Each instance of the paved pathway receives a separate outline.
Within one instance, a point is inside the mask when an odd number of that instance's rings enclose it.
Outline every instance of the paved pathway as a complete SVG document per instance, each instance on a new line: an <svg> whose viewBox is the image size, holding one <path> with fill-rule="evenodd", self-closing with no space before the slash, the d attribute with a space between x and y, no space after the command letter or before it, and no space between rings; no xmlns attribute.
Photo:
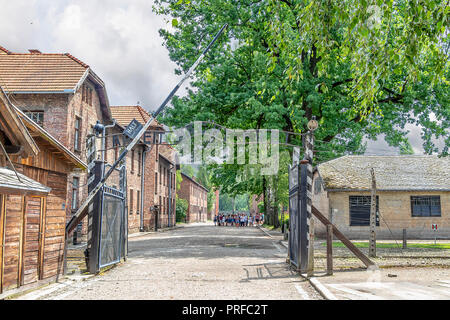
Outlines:
<svg viewBox="0 0 450 320"><path fill-rule="evenodd" d="M80 281L67 281L61 284L55 284L19 298L22 299L168 299L253 299L257 300L272 299L321 299L320 295L312 288L308 282L289 269L285 262L287 254L285 248L278 244L277 240L268 236L257 228L216 227L210 223L205 224L191 224L179 229L137 237L129 238L129 259L124 263L101 275Z"/></svg>
<svg viewBox="0 0 450 320"><path fill-rule="evenodd" d="M339 271L334 273L333 277L316 277L331 295L327 298L334 298L342 300L446 300L450 299L450 270L447 268L384 268L377 270Z"/></svg>

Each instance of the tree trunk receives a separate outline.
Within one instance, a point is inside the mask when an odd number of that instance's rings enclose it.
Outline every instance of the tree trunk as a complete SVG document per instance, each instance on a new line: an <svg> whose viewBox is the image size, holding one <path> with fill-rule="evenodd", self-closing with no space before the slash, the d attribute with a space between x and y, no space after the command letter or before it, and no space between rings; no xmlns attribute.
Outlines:
<svg viewBox="0 0 450 320"><path fill-rule="evenodd" d="M279 215L278 217L279 210L279 206L278 202L277 193L275 189L274 196L274 211L273 209L274 224L273 224L275 228L278 228L280 226Z"/></svg>
<svg viewBox="0 0 450 320"><path fill-rule="evenodd" d="M269 213L268 209L269 205L268 204L267 183L265 175L263 178L263 190L264 208L264 214L266 218L267 222L269 222Z"/></svg>

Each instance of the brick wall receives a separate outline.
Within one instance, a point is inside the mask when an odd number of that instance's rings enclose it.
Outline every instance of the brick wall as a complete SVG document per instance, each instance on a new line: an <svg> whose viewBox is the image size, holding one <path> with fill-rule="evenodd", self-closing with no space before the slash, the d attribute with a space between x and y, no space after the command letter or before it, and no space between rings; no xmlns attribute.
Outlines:
<svg viewBox="0 0 450 320"><path fill-rule="evenodd" d="M182 175L182 181L180 187L180 189L177 193L179 198L184 199L188 201L188 211L186 215L186 222L207 222L207 194L206 190L200 187L189 179Z"/></svg>
<svg viewBox="0 0 450 320"><path fill-rule="evenodd" d="M14 94L15 105L25 112L32 111L44 111L43 128L82 160L86 162L86 137L91 131L97 120L106 122L100 108L100 101L96 91L93 91L91 106L82 100L81 91L81 86L78 91L72 94ZM67 193L65 206L66 208L66 218L68 222L72 215L71 203L72 205L72 183L74 177L78 177L80 186L79 191L79 197L78 206L87 196L87 172L76 172L68 175ZM74 149L75 141L75 120L77 116L81 121L80 132L79 137L80 147L78 151ZM87 219L83 219L83 233L87 233ZM93 88L93 85L86 79L85 84Z"/></svg>
<svg viewBox="0 0 450 320"><path fill-rule="evenodd" d="M263 201L263 195L258 196L256 195L252 195L251 205L250 209L250 213L253 215L261 213L259 212L258 203L262 201Z"/></svg>
<svg viewBox="0 0 450 320"><path fill-rule="evenodd" d="M168 162L161 158L160 153L173 162L175 153L174 149L168 146L160 145L152 145L151 150L146 153L145 165L144 190L144 231L154 230L155 228L156 211L150 209L156 205L160 205L160 197L163 205L161 208L161 213L158 217L158 227L167 227L169 224L169 215L166 210L167 206L167 201L169 194L168 185L163 185L161 179L162 175L164 179L164 168L168 173L169 166ZM175 202L175 187L174 182L176 183L175 179L173 176L171 196L172 200L171 209L173 213L170 217L170 225L174 226L176 221L175 212L176 207ZM155 174L157 178L157 183L155 186ZM175 174L175 169L171 169L174 176ZM161 172L160 172L160 164L161 166Z"/></svg>

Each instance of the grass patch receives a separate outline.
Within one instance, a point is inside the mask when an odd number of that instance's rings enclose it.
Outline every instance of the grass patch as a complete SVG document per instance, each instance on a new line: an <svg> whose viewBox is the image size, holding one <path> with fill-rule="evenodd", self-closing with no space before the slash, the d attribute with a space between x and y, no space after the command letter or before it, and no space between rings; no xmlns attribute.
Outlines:
<svg viewBox="0 0 450 320"><path fill-rule="evenodd" d="M408 243L406 248L411 248L434 249L439 249L446 250L450 249L450 243L439 243L435 244L425 243ZM402 243L377 243L376 246L378 248L397 248L402 247ZM369 246L369 242L353 242L354 245L359 248L368 248ZM341 248L346 246L341 242L333 242L333 247ZM326 242L321 244L323 245L321 246L326 246Z"/></svg>

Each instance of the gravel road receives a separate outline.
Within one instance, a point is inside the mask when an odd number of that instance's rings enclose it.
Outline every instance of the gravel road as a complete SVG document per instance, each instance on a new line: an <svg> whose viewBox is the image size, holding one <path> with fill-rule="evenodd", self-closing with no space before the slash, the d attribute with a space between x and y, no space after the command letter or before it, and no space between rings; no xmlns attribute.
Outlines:
<svg viewBox="0 0 450 320"><path fill-rule="evenodd" d="M285 248L278 243L276 239L270 237L257 228L217 227L210 223L184 225L182 228L130 238L129 243L129 260L102 274L82 281L77 281L47 290L47 294L34 293L34 299L67 299L71 300L108 299L169 299L253 299L257 300L272 299L291 299L298 300L322 298L310 285L307 281L288 268L285 262L287 254Z"/></svg>

